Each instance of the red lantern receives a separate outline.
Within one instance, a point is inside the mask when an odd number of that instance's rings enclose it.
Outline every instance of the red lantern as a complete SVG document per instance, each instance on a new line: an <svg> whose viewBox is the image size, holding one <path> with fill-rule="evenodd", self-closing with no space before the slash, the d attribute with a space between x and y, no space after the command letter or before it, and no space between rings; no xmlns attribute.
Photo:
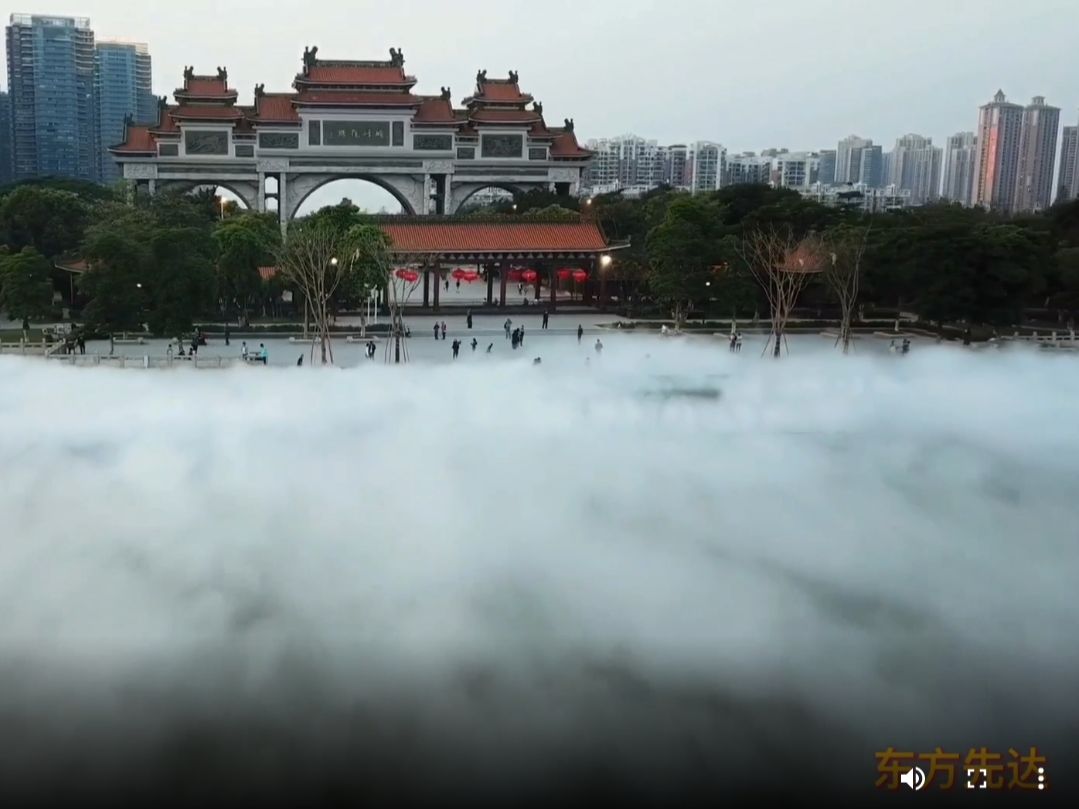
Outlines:
<svg viewBox="0 0 1079 809"><path fill-rule="evenodd" d="M463 280L467 274L467 271L462 268L458 268L452 271L451 276L452 277L457 280Z"/></svg>
<svg viewBox="0 0 1079 809"><path fill-rule="evenodd" d="M572 270L568 268L564 268L557 270L556 275L559 280L564 281L569 280L572 276Z"/></svg>
<svg viewBox="0 0 1079 809"><path fill-rule="evenodd" d="M522 270L518 268L511 268L507 274L507 280L510 282L520 282L522 275Z"/></svg>
<svg viewBox="0 0 1079 809"><path fill-rule="evenodd" d="M396 270L395 275L399 278L409 283L416 283L419 279L419 275L416 271L404 268L400 268Z"/></svg>
<svg viewBox="0 0 1079 809"><path fill-rule="evenodd" d="M476 281L479 277L479 273L475 271L463 271L462 274L461 279L469 283Z"/></svg>
<svg viewBox="0 0 1079 809"><path fill-rule="evenodd" d="M574 280L579 283L582 283L586 281L588 277L588 273L585 270L579 269L572 271L572 276Z"/></svg>
<svg viewBox="0 0 1079 809"><path fill-rule="evenodd" d="M521 280L526 283L534 283L538 277L536 272L533 270L526 270L521 273Z"/></svg>

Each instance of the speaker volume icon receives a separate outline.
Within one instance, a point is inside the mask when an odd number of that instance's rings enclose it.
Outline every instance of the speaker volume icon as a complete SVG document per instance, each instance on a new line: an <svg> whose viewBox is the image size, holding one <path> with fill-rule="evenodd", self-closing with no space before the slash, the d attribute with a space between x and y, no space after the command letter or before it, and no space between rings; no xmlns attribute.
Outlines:
<svg viewBox="0 0 1079 809"><path fill-rule="evenodd" d="M923 770L918 767L914 767L900 777L900 781L905 784L913 790L917 791L924 787L926 778Z"/></svg>

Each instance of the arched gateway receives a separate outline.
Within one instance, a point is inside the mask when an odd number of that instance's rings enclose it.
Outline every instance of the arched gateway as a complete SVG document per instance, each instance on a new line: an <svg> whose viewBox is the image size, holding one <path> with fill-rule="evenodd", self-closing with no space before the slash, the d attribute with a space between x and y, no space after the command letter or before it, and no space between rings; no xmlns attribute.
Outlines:
<svg viewBox="0 0 1079 809"><path fill-rule="evenodd" d="M267 211L267 199L275 197L283 229L311 191L333 179L356 177L374 181L395 195L409 214L453 214L467 197L483 186L575 193L592 153L578 145L570 118L563 127L547 127L541 104L521 91L515 71L503 79L488 78L485 69L477 74L475 92L455 109L448 87L438 95L413 95L416 78L405 74L402 51L391 49L389 61L347 61L318 59L317 48L307 48L292 93L271 93L256 85L253 106L240 106L223 67L211 75L196 75L192 67L185 70L183 87L174 91L175 105L161 98L157 123L146 125L126 124L124 142L110 148L126 179L147 193L182 184L213 184L240 189L256 210ZM277 179L277 193L267 193L267 178Z"/></svg>

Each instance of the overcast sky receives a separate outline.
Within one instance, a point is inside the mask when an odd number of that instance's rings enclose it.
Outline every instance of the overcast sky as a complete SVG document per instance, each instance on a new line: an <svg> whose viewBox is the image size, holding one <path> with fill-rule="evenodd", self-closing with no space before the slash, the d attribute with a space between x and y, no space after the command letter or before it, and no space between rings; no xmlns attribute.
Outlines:
<svg viewBox="0 0 1079 809"><path fill-rule="evenodd" d="M318 45L322 58L387 59L390 46L403 48L407 71L419 78L418 92L435 93L448 84L457 102L471 90L478 68L499 76L516 68L524 90L543 102L549 123L573 116L581 139L631 132L666 143L713 139L736 151L788 146L791 150L833 148L838 139L853 132L890 147L897 136L911 131L932 136L938 144L952 132L975 128L978 107L1000 87L1013 100L1025 103L1036 94L1062 109L1063 123L1079 122L1079 53L1074 42L1079 26L1079 0L796 0L550 0L527 4L518 0L389 0L336 0L281 4L250 0L187 0L172 4L110 0L15 0L14 11L90 16L97 37L146 41L152 50L155 93L170 94L180 83L184 65L193 64L199 73L225 65L243 103L250 103L254 84L264 82L268 90L287 90L299 69L304 45Z"/></svg>

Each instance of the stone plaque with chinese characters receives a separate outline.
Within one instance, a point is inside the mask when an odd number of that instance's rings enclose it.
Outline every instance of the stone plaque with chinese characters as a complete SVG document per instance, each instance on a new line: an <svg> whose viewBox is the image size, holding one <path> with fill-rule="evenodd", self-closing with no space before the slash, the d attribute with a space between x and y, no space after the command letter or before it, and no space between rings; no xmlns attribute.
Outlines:
<svg viewBox="0 0 1079 809"><path fill-rule="evenodd" d="M185 152L189 155L228 155L229 135L224 131L195 131L185 131Z"/></svg>
<svg viewBox="0 0 1079 809"><path fill-rule="evenodd" d="M498 135L483 135L481 142L481 157L486 158L521 158L523 151L523 135L510 134Z"/></svg>
<svg viewBox="0 0 1079 809"><path fill-rule="evenodd" d="M327 121L323 121L323 141L326 146L390 146L390 122Z"/></svg>
<svg viewBox="0 0 1079 809"><path fill-rule="evenodd" d="M294 133L259 132L259 147L263 149L299 149L299 135Z"/></svg>
<svg viewBox="0 0 1079 809"><path fill-rule="evenodd" d="M448 151L453 147L452 136L447 134L433 135L430 134L424 135L417 134L413 136L413 146L415 150L425 150Z"/></svg>

